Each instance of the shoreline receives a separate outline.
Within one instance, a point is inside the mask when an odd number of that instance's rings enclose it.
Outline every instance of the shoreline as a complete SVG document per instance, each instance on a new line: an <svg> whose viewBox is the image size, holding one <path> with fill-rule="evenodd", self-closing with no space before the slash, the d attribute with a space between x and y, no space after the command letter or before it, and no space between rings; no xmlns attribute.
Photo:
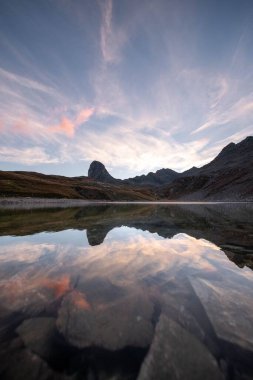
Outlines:
<svg viewBox="0 0 253 380"><path fill-rule="evenodd" d="M209 201L182 201L178 200L170 201L117 201L95 200L74 199L58 198L41 198L19 197L5 197L0 199L0 209L7 209L46 208L57 208L78 207L95 205L108 204L145 204L149 205L156 204L167 205L179 204L177 205L192 204L245 204L247 203L252 204L252 201L235 201L231 200Z"/></svg>

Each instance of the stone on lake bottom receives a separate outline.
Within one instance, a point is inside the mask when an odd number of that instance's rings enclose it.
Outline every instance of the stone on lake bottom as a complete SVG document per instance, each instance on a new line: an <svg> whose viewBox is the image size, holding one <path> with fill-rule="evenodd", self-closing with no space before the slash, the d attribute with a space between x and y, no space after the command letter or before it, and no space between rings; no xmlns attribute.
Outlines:
<svg viewBox="0 0 253 380"><path fill-rule="evenodd" d="M212 282L198 278L192 278L191 283L213 327L218 338L222 339L232 344L237 345L246 350L253 351L253 312L252 289L249 287L240 287L240 291L236 289L236 284L225 283L221 282Z"/></svg>
<svg viewBox="0 0 253 380"><path fill-rule="evenodd" d="M155 330L155 335L149 351L141 367L138 380L212 380L224 380L223 374L220 371L217 363L215 359L203 344L187 331L178 324L162 314Z"/></svg>
<svg viewBox="0 0 253 380"><path fill-rule="evenodd" d="M55 318L48 318L42 317L40 318L34 318L25 320L16 330L19 335L23 341L26 347L35 353L44 358L48 358L53 348L53 338L56 330L55 327Z"/></svg>
<svg viewBox="0 0 253 380"><path fill-rule="evenodd" d="M98 308L92 309L87 302L81 293L74 291L65 296L58 314L57 327L59 331L65 338L68 343L79 348L83 348L93 346L101 347L110 350L118 350L128 346L141 347L148 347L152 341L153 333L153 327L151 323L153 306L144 295L126 297L114 303L102 305Z"/></svg>

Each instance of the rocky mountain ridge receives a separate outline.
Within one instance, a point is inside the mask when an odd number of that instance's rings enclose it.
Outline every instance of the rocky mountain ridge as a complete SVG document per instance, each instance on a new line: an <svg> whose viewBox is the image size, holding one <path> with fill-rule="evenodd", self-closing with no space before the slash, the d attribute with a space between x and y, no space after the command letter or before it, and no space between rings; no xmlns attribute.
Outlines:
<svg viewBox="0 0 253 380"><path fill-rule="evenodd" d="M170 169L162 169L158 170L154 173L150 172L149 174L122 180L113 178L106 169L104 165L97 161L95 161L91 164L88 175L94 180L110 183L126 184L136 186L152 187L158 199L162 199L175 200L179 199L184 200L202 200L204 199L217 200L229 199L234 200L253 200L253 136L249 136L237 144L231 143L224 147L218 155L209 163L200 168L194 167L182 173L179 173ZM95 166L96 170L93 170Z"/></svg>
<svg viewBox="0 0 253 380"><path fill-rule="evenodd" d="M110 175L110 174L102 163L98 161L93 161L90 166L88 172L88 177L94 180L106 183L117 184L122 184L151 186L153 185L157 186L166 184L172 181L181 175L175 171L171 169L158 169L155 173L151 172L146 175L135 176L135 177L122 180L123 179L117 179Z"/></svg>

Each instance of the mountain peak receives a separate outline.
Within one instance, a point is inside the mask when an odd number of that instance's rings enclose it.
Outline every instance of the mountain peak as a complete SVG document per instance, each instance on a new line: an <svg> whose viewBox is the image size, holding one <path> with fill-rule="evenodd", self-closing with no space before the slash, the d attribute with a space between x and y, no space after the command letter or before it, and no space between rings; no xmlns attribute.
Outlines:
<svg viewBox="0 0 253 380"><path fill-rule="evenodd" d="M235 150L236 146L236 144L232 142L231 142L222 149L218 156L228 155L226 154L233 152Z"/></svg>
<svg viewBox="0 0 253 380"><path fill-rule="evenodd" d="M101 162L94 160L90 165L88 172L88 177L101 182L105 182L110 183L117 182L117 180L111 176L105 167Z"/></svg>
<svg viewBox="0 0 253 380"><path fill-rule="evenodd" d="M105 169L105 166L99 161L94 160L90 165L88 172L88 176L90 176L91 173L91 176L93 172L98 170L102 170Z"/></svg>
<svg viewBox="0 0 253 380"><path fill-rule="evenodd" d="M253 136L249 136L240 142L236 144L232 142L223 148L217 157L224 157L232 155L236 155L239 157L240 157L248 152L253 150Z"/></svg>
<svg viewBox="0 0 253 380"><path fill-rule="evenodd" d="M241 146L248 148L249 147L253 147L253 136L249 136L247 137L239 143L236 145Z"/></svg>
<svg viewBox="0 0 253 380"><path fill-rule="evenodd" d="M249 136L240 142L236 144L232 142L225 146L221 151L212 161L200 168L200 173L208 173L211 171L215 171L223 169L234 168L244 168L252 166L253 158L253 136Z"/></svg>

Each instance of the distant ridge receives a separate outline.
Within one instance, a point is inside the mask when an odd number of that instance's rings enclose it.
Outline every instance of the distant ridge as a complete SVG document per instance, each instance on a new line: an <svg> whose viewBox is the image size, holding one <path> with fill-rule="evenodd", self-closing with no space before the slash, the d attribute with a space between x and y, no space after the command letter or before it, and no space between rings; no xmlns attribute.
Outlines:
<svg viewBox="0 0 253 380"><path fill-rule="evenodd" d="M122 180L116 179L110 175L103 164L95 161L91 164L88 174L90 178L103 182L110 183L127 184L135 186L157 187L156 194L162 199L202 200L203 199L232 199L236 200L245 199L253 199L253 136L249 136L237 144L230 143L222 149L220 153L209 163L200 168L194 167L182 173L179 173L168 168L157 170L155 173L151 172L146 175L142 175Z"/></svg>
<svg viewBox="0 0 253 380"><path fill-rule="evenodd" d="M155 173L151 172L146 175L142 175L122 180L121 179L117 179L110 175L110 174L102 163L98 161L93 161L90 165L88 172L88 177L94 180L105 183L118 184L140 185L155 186L163 185L168 183L172 181L180 176L180 174L170 169L161 169L156 171Z"/></svg>
<svg viewBox="0 0 253 380"><path fill-rule="evenodd" d="M190 176L194 175L205 174L222 169L225 169L239 167L246 167L253 163L253 136L249 136L237 144L232 142L225 146L217 156L209 163L200 168L193 166L192 168L180 173L168 168L159 169L155 173L151 172L146 175L140 175L135 177L122 180L112 177L101 162L97 161L93 161L90 166L88 173L89 177L102 182L113 183L122 183L126 182L131 184L146 185L162 185L167 184L180 177Z"/></svg>
<svg viewBox="0 0 253 380"><path fill-rule="evenodd" d="M169 183L180 176L180 174L175 171L171 169L160 169L155 172L155 173L151 172L146 175L142 175L127 179L125 181L131 184L138 185L151 185L156 186L163 185L167 183Z"/></svg>

